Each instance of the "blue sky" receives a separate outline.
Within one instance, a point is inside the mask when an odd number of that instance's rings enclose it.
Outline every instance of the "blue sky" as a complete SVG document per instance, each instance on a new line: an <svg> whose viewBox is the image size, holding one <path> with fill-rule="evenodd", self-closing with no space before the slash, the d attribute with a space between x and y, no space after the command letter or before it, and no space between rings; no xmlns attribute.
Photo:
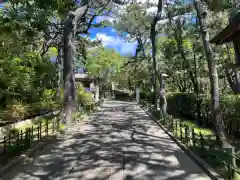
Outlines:
<svg viewBox="0 0 240 180"><path fill-rule="evenodd" d="M112 48L114 49L122 55L134 55L136 47L136 42L127 42L123 39L124 38L119 36L114 28L110 27L105 27L107 28L91 28L89 31L91 40L95 40L97 39L102 41L103 46L107 47L108 48ZM94 23L99 23L102 19L106 19L106 17L105 17L100 16L95 19Z"/></svg>
<svg viewBox="0 0 240 180"><path fill-rule="evenodd" d="M119 36L114 28L110 27L105 27L107 28L91 28L89 31L91 40L95 40L98 39L102 41L103 46L107 47L108 48L112 48L114 49L122 55L134 55L137 43L135 42L127 42L123 39L124 38ZM98 23L103 20L111 20L111 18L104 16L98 16L94 21L94 23ZM0 8L4 5L0 3ZM187 0L184 2L189 1Z"/></svg>
<svg viewBox="0 0 240 180"><path fill-rule="evenodd" d="M102 41L103 45L104 46L108 48L112 48L114 49L122 55L134 55L136 47L136 42L128 43L130 42L125 42L125 40L117 34L114 28L110 27L105 27L107 28L91 28L89 32L90 34L90 38L91 40L95 40L98 39ZM101 20L108 19L107 17L99 16L94 21L94 23L99 23ZM3 3L0 3L0 8L4 7Z"/></svg>

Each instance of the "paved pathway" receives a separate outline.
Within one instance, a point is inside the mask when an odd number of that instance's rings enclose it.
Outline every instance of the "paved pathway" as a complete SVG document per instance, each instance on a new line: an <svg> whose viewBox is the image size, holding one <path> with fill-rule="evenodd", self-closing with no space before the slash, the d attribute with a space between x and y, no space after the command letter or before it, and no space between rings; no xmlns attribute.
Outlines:
<svg viewBox="0 0 240 180"><path fill-rule="evenodd" d="M61 138L53 145L47 147L38 155L31 162L17 166L13 170L2 177L3 180L55 180L59 180L63 179L70 180L209 180L210 178L173 142L140 108L129 102L111 101L105 102L100 110L94 113L88 121L72 129L70 134L66 135L65 138ZM125 112L121 110L125 107Z"/></svg>

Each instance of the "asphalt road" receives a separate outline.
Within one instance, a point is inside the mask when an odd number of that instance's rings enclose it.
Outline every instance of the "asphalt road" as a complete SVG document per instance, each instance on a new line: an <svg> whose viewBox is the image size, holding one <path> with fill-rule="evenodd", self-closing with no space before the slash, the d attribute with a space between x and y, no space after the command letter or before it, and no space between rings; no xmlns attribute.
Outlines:
<svg viewBox="0 0 240 180"><path fill-rule="evenodd" d="M156 125L154 121L149 118L142 109L130 102L112 101L106 101L98 111L92 114L88 121L82 122L71 129L68 134L61 137L53 144L48 146L28 161L14 168L6 174L2 176L3 180L55 180L151 180L211 180L197 164L193 161Z"/></svg>

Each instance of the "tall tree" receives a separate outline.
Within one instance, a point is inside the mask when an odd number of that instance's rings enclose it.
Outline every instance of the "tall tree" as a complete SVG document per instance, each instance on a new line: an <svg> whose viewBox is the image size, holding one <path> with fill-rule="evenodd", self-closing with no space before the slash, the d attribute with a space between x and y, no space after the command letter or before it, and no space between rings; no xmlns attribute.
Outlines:
<svg viewBox="0 0 240 180"><path fill-rule="evenodd" d="M228 142L226 137L224 124L220 110L219 93L219 86L217 68L217 63L215 58L213 52L211 45L209 42L209 37L207 29L204 24L204 19L205 19L207 15L207 11L199 0L195 0L194 2L194 6L197 13L197 17L199 25L200 31L201 36L205 54L207 60L209 72L209 76L211 89L211 93L212 107L211 105L212 113L212 119L214 123L216 132L222 143L225 148L229 147L229 142Z"/></svg>
<svg viewBox="0 0 240 180"><path fill-rule="evenodd" d="M156 34L157 36L156 27L157 22L161 19L163 7L165 4L165 0L158 0L157 8L157 12L154 16L151 24L150 33L150 37L152 45L152 60L153 78L153 94L154 92L153 98L156 99L157 88L156 83L156 76L159 80L160 88L160 93L159 93L161 100L161 109L164 115L165 113L166 115L167 106L167 102L165 94L164 82L162 69L159 71L161 71L160 75L158 74L156 60ZM157 105L154 99L155 109Z"/></svg>
<svg viewBox="0 0 240 180"><path fill-rule="evenodd" d="M72 124L72 113L74 108L76 96L75 95L75 84L74 69L75 49L75 45L76 35L88 32L89 28L93 25L93 21L96 16L103 14L103 11L111 8L113 2L121 4L121 1L108 1L103 0L93 1L84 0L77 3L78 8L73 11L69 11L66 19L64 22L64 34L63 36L64 46L63 50L64 54L64 59L63 57L64 63L63 73L64 85L64 101L63 106L64 108L65 118L69 126L73 125Z"/></svg>

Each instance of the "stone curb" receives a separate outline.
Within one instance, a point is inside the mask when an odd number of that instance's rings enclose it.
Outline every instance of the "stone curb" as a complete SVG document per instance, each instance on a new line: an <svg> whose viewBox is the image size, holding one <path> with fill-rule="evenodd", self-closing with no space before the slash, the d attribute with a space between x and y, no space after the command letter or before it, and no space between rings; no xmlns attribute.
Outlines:
<svg viewBox="0 0 240 180"><path fill-rule="evenodd" d="M158 125L177 145L195 162L199 167L203 169L206 174L213 180L224 180L224 178L221 178L221 176L206 162L202 159L196 155L190 150L189 150L187 146L185 145L179 140L170 132L162 125L160 124L154 116L152 116L152 114L145 110L142 106L138 104L140 107L140 108L144 110L146 114L148 114Z"/></svg>
<svg viewBox="0 0 240 180"><path fill-rule="evenodd" d="M57 134L52 134L51 136L47 137L42 141L39 142L32 147L32 148L28 150L23 154L19 156L15 157L9 162L5 165L1 167L0 172L0 178L2 173L3 174L5 173L10 169L11 169L15 166L23 162L29 158L30 157L34 155L34 153L35 153L40 150L46 145L50 142L54 140L56 140L57 136Z"/></svg>

